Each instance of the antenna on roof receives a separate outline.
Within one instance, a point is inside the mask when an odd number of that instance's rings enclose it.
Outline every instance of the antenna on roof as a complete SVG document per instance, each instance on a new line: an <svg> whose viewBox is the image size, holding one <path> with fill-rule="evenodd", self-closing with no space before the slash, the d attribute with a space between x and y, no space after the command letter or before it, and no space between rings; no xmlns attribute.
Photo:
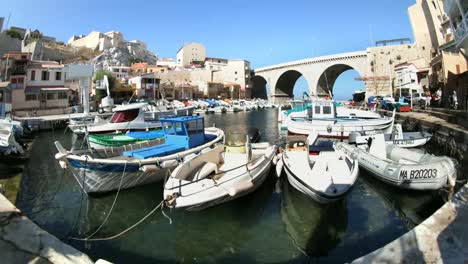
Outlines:
<svg viewBox="0 0 468 264"><path fill-rule="evenodd" d="M8 18L7 17L7 22L5 26L5 30L6 29L8 28L11 15L11 13L10 11Z"/></svg>

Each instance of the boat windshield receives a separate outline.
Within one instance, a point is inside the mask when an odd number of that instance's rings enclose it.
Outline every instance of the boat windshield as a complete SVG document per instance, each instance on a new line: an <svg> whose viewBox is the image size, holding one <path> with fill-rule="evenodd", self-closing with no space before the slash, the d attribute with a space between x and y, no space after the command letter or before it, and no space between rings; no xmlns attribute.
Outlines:
<svg viewBox="0 0 468 264"><path fill-rule="evenodd" d="M225 145L230 146L242 146L246 145L247 137L245 134L239 133L227 133L225 137Z"/></svg>
<svg viewBox="0 0 468 264"><path fill-rule="evenodd" d="M186 133L183 124L180 122L163 122L163 126L166 135L186 135Z"/></svg>
<svg viewBox="0 0 468 264"><path fill-rule="evenodd" d="M204 128L204 124L202 119L197 120L189 121L186 123L186 127L189 135L194 134L203 133Z"/></svg>
<svg viewBox="0 0 468 264"><path fill-rule="evenodd" d="M139 113L139 109L131 109L127 110L115 112L110 121L110 123L117 123L128 122L132 121L137 118L137 117Z"/></svg>
<svg viewBox="0 0 468 264"><path fill-rule="evenodd" d="M236 153L244 154L247 153L246 144L247 146L247 140L248 136L242 133L229 133L225 135L225 152Z"/></svg>

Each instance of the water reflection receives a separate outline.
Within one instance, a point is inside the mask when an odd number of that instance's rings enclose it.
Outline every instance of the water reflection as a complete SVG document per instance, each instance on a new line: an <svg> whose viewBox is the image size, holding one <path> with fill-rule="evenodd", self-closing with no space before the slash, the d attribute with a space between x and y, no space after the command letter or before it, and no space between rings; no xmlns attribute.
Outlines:
<svg viewBox="0 0 468 264"><path fill-rule="evenodd" d="M396 212L400 218L404 219L408 224L408 228L412 228L422 222L436 210L442 206L444 202L440 193L440 191L412 191L399 189L384 183L374 178L370 175L365 175L368 177L363 177L363 183L366 189L374 195L378 197L383 201L387 208Z"/></svg>
<svg viewBox="0 0 468 264"><path fill-rule="evenodd" d="M319 257L326 256L330 250L335 248L341 241L346 232L348 221L348 211L346 207L346 199L342 199L334 203L323 205L317 203L305 195L297 191L283 178L282 181L282 194L281 211L282 219L288 233L295 244L303 253L310 257Z"/></svg>

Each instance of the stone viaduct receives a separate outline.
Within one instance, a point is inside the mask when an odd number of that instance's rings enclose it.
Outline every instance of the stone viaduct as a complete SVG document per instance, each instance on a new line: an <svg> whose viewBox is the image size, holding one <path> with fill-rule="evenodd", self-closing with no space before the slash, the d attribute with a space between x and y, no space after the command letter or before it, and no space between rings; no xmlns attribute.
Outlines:
<svg viewBox="0 0 468 264"><path fill-rule="evenodd" d="M284 63L255 69L255 73L252 78L254 91L265 91L267 83L270 87L268 97L274 102L280 102L286 99L293 97L293 90L295 82L303 75L308 84L310 94L317 94L324 93L328 94L328 91L332 91L335 82L339 75L348 70L353 69L357 71L361 77L370 76L370 69L367 51L359 51L311 58Z"/></svg>

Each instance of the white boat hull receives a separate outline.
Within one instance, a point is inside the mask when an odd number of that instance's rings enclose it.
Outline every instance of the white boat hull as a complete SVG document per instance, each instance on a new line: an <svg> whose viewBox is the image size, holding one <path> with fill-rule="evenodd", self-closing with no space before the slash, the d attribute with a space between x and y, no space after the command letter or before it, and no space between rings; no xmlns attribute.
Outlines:
<svg viewBox="0 0 468 264"><path fill-rule="evenodd" d="M357 132L363 134L375 133L375 131L381 131L385 132L391 125L393 121L393 118L366 120L344 120L339 122L330 120L325 120L313 119L313 121L292 119L288 118L287 123L287 129L291 134L308 135L315 131L322 137L339 138L347 138L351 132Z"/></svg>
<svg viewBox="0 0 468 264"><path fill-rule="evenodd" d="M207 178L189 181L176 178L180 171L185 170L190 166L194 167L200 162L195 159L205 160L205 156L196 157L192 160L188 160L175 169L165 185L164 196L165 199L172 196L177 196L174 202L171 206L175 208L185 208L188 210L199 210L233 200L248 194L254 191L264 182L268 175L271 167L272 161L276 153L276 146L269 146L265 151L264 155L254 162L248 165L250 169L247 171L244 165L223 174L217 181ZM216 151L220 152L222 150L211 150L211 152ZM208 153L205 155L213 155L213 153ZM212 160L213 158L207 158L206 160ZM230 162L226 159L225 162Z"/></svg>
<svg viewBox="0 0 468 264"><path fill-rule="evenodd" d="M338 160L338 156L332 158L328 157L331 169L338 167L339 162L345 162L344 159L348 159L349 163L347 169L339 171L329 172L328 169L324 170L312 168L309 167L308 160L303 160L293 155L289 157L286 151L283 155L283 162L288 181L295 189L308 196L320 203L324 204L334 202L341 199L349 192L358 176L359 171L357 162L351 163L352 161L344 155L342 160ZM325 157L319 157L316 164L321 163L323 159L328 159ZM320 164L316 166L322 167ZM339 166L341 168L344 166Z"/></svg>

